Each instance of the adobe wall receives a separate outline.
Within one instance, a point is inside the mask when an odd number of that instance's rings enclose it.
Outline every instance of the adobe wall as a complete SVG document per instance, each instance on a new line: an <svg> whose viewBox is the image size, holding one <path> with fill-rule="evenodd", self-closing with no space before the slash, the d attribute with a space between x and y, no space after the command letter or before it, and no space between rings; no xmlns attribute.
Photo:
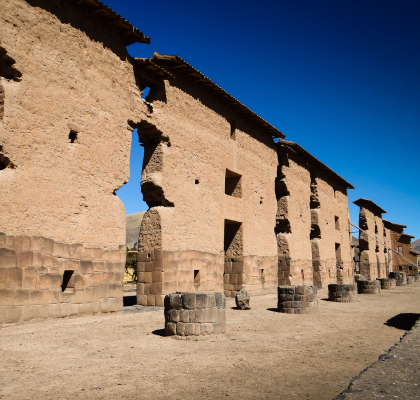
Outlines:
<svg viewBox="0 0 420 400"><path fill-rule="evenodd" d="M272 138L225 106L206 91L186 77L162 82L151 89L147 99L152 110L151 118L136 123L141 141L150 157L144 162L142 180L142 193L150 208L143 219L139 239L139 269L147 268L143 264L152 251L162 251L163 264L157 267L163 274L162 278L146 276L138 285L138 304L160 304L164 295L176 291L207 291L224 292L228 296L232 296L243 287L255 294L259 294L274 291L277 284L277 248L274 234L276 202L273 184L276 176L277 158ZM240 184L232 188L232 195L225 194L225 181L227 171L241 176ZM243 224L237 231L234 224L226 228L234 237L226 253L224 240L225 222ZM236 127L233 139L231 135L231 122L234 118ZM151 241L146 233L155 231L155 238ZM171 72L170 66L162 63L164 68Z"/></svg>
<svg viewBox="0 0 420 400"><path fill-rule="evenodd" d="M360 232L359 237L360 259L360 273L369 277L369 280L374 280L378 278L386 278L390 272L386 256L387 252L384 246L372 238L374 237L384 244L384 226L381 214L377 211L372 209L368 206L361 206L359 214L359 227L373 237L368 236L365 232Z"/></svg>
<svg viewBox="0 0 420 400"><path fill-rule="evenodd" d="M289 152L280 147L278 151L279 155L280 168L276 185L278 204L276 233L277 237L279 254L279 285L299 284L314 285L320 288L325 287L331 283L352 283L353 277L348 227L349 225L347 189L342 187L320 171L317 167L310 164L293 151ZM338 216L339 226L334 222Z"/></svg>
<svg viewBox="0 0 420 400"><path fill-rule="evenodd" d="M393 266L393 252L387 248L386 253L384 249L384 251L385 267L387 272L386 277L388 277L390 272L394 271ZM383 230L384 240L385 245L393 249L392 244L392 231L388 228L386 226L384 222L383 221L384 226Z"/></svg>
<svg viewBox="0 0 420 400"><path fill-rule="evenodd" d="M123 204L113 192L128 181L131 132L127 128L128 121L140 118L147 110L141 98L125 46L113 29L86 12L83 7L67 1L57 2L31 0L27 2L23 0L9 1L1 0L0 53L7 53L8 66L0 70L0 141L0 188L1 194L0 231L13 243L13 237L40 237L52 243L58 262L74 258L71 253L61 253L62 246L82 246L85 253L79 254L74 264L74 274L85 274L79 268L81 260L104 262L103 252L118 252L118 264L112 268L116 274L100 283L116 285L121 289L124 260L120 259L121 246L125 244L125 212ZM18 268L36 268L36 276L46 274L45 268L56 268L53 261L44 261L51 253L45 253L45 257L36 257ZM13 284L16 290L29 291L29 286L21 281ZM3 260L2 268L14 267L14 254L9 264ZM9 251L22 251L10 245L1 245ZM63 274L61 269L48 270L48 274ZM32 291L43 290L34 283ZM48 295L42 304L49 304ZM121 309L122 304L119 300L117 309Z"/></svg>
<svg viewBox="0 0 420 400"><path fill-rule="evenodd" d="M311 177L307 168L297 156L279 149L279 172L276 187L278 202L276 231L279 259L279 285L313 285L312 253L310 239L311 229L311 211L310 207L311 189Z"/></svg>
<svg viewBox="0 0 420 400"><path fill-rule="evenodd" d="M403 256L412 262L417 265L417 257L410 253L411 247L411 241L408 236L402 236L403 229L399 230L398 229L394 230L391 229L391 239L393 244L393 248L398 254L398 248L402 247ZM405 272L409 275L418 273L418 268L412 265L406 260L397 254L393 252L392 255L392 263L393 271L401 271Z"/></svg>
<svg viewBox="0 0 420 400"><path fill-rule="evenodd" d="M353 282L352 254L350 246L349 221L348 198L346 189L321 173L316 179L317 188L320 206L319 208L321 237L319 248L319 253L321 262L322 284L322 288L331 283L340 283L349 284Z"/></svg>

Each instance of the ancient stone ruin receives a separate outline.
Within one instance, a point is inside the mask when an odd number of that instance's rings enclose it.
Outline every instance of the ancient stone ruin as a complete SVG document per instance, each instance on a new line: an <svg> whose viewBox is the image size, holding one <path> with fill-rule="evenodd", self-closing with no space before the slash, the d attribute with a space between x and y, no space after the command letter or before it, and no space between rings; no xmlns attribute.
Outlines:
<svg viewBox="0 0 420 400"><path fill-rule="evenodd" d="M144 151L141 184L143 197L149 208L142 221L138 242L137 269L137 301L138 305L166 307L165 298L177 292L195 296L219 299L216 308L223 314L219 296L234 297L244 289L252 296L279 292L279 310L290 313L305 313L317 309L316 288L326 288L329 284L352 285L355 271L366 274L371 281L394 270L417 276L418 269L399 261L402 256L417 257L410 250L410 238L397 225L381 220L382 210L369 200L360 199L362 228L402 253L400 257L391 256L376 241L361 235L361 271L353 269L347 191L353 186L296 143L284 140L285 135L241 103L180 57L156 53L149 59L131 57L125 46L135 43L149 44L151 39L98 0L71 1L16 0L2 2L0 33L0 182L2 197L0 221L0 324L40 318L51 318L122 310L126 226L124 206L115 192L130 179L129 162L132 133L135 129ZM223 332L224 318L208 322L192 316L192 311L182 303L182 308L167 308L167 333L180 336ZM145 88L151 89L146 97L142 98Z"/></svg>
<svg viewBox="0 0 420 400"><path fill-rule="evenodd" d="M317 293L317 288L314 286L292 285L294 286L278 286L278 301L277 308L279 312L291 314L308 314L316 312L318 309L318 302L316 297Z"/></svg>
<svg viewBox="0 0 420 400"><path fill-rule="evenodd" d="M226 317L225 313L226 305L226 298L220 293L181 293L177 292L166 296L164 300L165 312L165 332L167 336L184 339L188 337L204 336L222 334L226 333Z"/></svg>

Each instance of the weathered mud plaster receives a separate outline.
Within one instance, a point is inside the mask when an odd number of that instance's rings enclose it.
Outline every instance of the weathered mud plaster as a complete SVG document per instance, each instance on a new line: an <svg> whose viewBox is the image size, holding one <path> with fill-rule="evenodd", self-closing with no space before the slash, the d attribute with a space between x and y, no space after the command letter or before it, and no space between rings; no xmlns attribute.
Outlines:
<svg viewBox="0 0 420 400"><path fill-rule="evenodd" d="M360 207L359 218L359 227L370 235L370 236L363 232L359 232L360 265L360 269L359 273L368 276L370 281L379 278L387 278L391 270L389 264L388 251L383 245L371 237L372 236L382 243L386 242L387 234L382 218L382 214L387 212L381 208L370 200L362 198L352 202Z"/></svg>
<svg viewBox="0 0 420 400"><path fill-rule="evenodd" d="M164 295L177 291L208 291L221 292L233 297L243 287L253 295L274 292L277 285L277 245L274 233L276 206L274 188L277 166L277 159L273 136L283 137L284 135L248 109L179 57L156 54L150 60L135 59L140 87L150 86L150 91L146 99L149 104L150 116L143 124L147 132L147 124L154 125L159 132L155 132L156 141L149 161L143 165L142 188L143 193L160 188L162 195L147 201L151 208L145 216L140 230L138 263L139 281L137 298L139 304L162 305ZM155 226L159 231L158 239L151 241L147 233ZM142 137L142 127L138 126L139 137L146 150L149 145ZM154 255L157 261L147 261Z"/></svg>
<svg viewBox="0 0 420 400"><path fill-rule="evenodd" d="M322 288L331 283L352 283L353 277L349 236L349 219L347 189L354 187L335 173L296 143L280 140L277 144L277 148L279 160L279 169L276 181L277 211L277 221L276 230L279 260L279 268L278 273L279 285L312 285Z"/></svg>
<svg viewBox="0 0 420 400"><path fill-rule="evenodd" d="M87 259L82 255L76 261L104 262L103 253L109 251L118 252L118 264L106 278L106 285L117 285L121 289L124 264L120 257L120 249L125 243L125 212L123 204L113 193L128 181L131 133L128 121L146 119L149 110L141 96L126 45L135 42L148 43L149 39L114 12L96 0L82 2L35 0L0 0L0 193L0 232L4 232L9 242L24 237L41 237L59 247L79 244L85 249L97 249L96 256ZM55 261L46 267L39 257L32 261L28 260L15 268L36 268L35 276L55 275L61 275L61 281L65 280L62 270L55 267ZM35 279L32 286L28 282L12 284L19 290L37 294L48 289L39 287ZM113 297L103 293L95 300L78 298L77 304L92 304L100 298ZM52 304L48 295L31 303L38 306ZM7 287L11 276L2 274L2 283ZM74 261L72 255L57 255L56 260L68 259ZM27 319L29 314L22 313L16 318ZM119 300L114 310L121 309L123 303ZM5 269L14 268L2 259ZM24 251L10 247L2 247L9 251ZM81 274L76 267L71 270L76 274ZM8 306L13 306L13 301L7 298Z"/></svg>

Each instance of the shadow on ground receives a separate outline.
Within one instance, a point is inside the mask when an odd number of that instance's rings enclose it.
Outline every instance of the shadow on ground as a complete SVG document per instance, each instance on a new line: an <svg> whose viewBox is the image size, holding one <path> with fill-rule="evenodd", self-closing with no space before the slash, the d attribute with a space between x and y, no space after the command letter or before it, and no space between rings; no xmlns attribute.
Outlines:
<svg viewBox="0 0 420 400"><path fill-rule="evenodd" d="M409 331L420 317L420 314L416 313L401 313L386 321L384 324L385 325L389 326L406 331Z"/></svg>
<svg viewBox="0 0 420 400"><path fill-rule="evenodd" d="M152 334L159 336L165 337L166 336L165 331L165 329L159 329L152 331Z"/></svg>
<svg viewBox="0 0 420 400"><path fill-rule="evenodd" d="M124 296L123 299L123 306L125 307L132 306L137 304L137 300L135 295L133 296Z"/></svg>

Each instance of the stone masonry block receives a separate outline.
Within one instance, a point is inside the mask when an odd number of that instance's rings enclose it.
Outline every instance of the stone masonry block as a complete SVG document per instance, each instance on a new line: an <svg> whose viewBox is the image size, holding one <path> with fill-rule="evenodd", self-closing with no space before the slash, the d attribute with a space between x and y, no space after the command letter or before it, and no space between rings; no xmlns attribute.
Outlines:
<svg viewBox="0 0 420 400"><path fill-rule="evenodd" d="M22 288L22 282L23 268L21 267L10 267L12 268L8 268L8 283L7 287L12 290L17 290Z"/></svg>
<svg viewBox="0 0 420 400"><path fill-rule="evenodd" d="M151 294L148 294L147 297L147 306L153 306L154 308L155 304L155 295Z"/></svg>
<svg viewBox="0 0 420 400"><path fill-rule="evenodd" d="M110 299L110 306L111 312L115 312L122 311L123 309L123 297L121 296L122 297L114 298Z"/></svg>
<svg viewBox="0 0 420 400"><path fill-rule="evenodd" d="M179 309L180 321L181 322L186 323L190 322L190 310L182 309L180 311Z"/></svg>
<svg viewBox="0 0 420 400"><path fill-rule="evenodd" d="M221 293L215 293L215 299L216 307L221 308L223 308L224 304L223 297Z"/></svg>
<svg viewBox="0 0 420 400"><path fill-rule="evenodd" d="M43 241L43 237L37 236L32 236L31 239L30 250L35 251L41 251L42 249Z"/></svg>
<svg viewBox="0 0 420 400"><path fill-rule="evenodd" d="M6 239L7 235L5 233L1 232L0 233L0 248L5 248L6 246Z"/></svg>
<svg viewBox="0 0 420 400"><path fill-rule="evenodd" d="M183 300L181 294L177 293L174 293L169 295L169 303L171 308L174 309L179 309L183 308Z"/></svg>
<svg viewBox="0 0 420 400"><path fill-rule="evenodd" d="M51 275L49 274L42 274L38 276L38 282L37 289L42 290L50 290L51 288ZM33 288L32 290L34 290Z"/></svg>
<svg viewBox="0 0 420 400"><path fill-rule="evenodd" d="M167 336L171 336L176 335L176 323L175 323L170 322L165 325L165 333Z"/></svg>
<svg viewBox="0 0 420 400"><path fill-rule="evenodd" d="M162 277L163 272L159 271L153 271L152 274L152 281L153 283L157 282L161 282L163 281Z"/></svg>
<svg viewBox="0 0 420 400"><path fill-rule="evenodd" d="M174 322L176 323L181 321L180 314L181 311L185 311L183 310L179 310L171 309L167 311L168 318L170 322Z"/></svg>
<svg viewBox="0 0 420 400"><path fill-rule="evenodd" d="M69 246L70 252L70 257L74 259L82 259L83 255L84 249L82 244L72 244Z"/></svg>
<svg viewBox="0 0 420 400"><path fill-rule="evenodd" d="M48 314L50 318L60 318L61 316L60 309L60 305L58 304L49 304L48 309Z"/></svg>
<svg viewBox="0 0 420 400"><path fill-rule="evenodd" d="M93 272L93 262L88 260L80 260L80 265L79 270L81 275L92 274Z"/></svg>
<svg viewBox="0 0 420 400"><path fill-rule="evenodd" d="M164 307L164 298L165 296L161 294L157 294L156 296L155 294L155 307Z"/></svg>
<svg viewBox="0 0 420 400"><path fill-rule="evenodd" d="M147 306L147 295L145 295L137 294L137 303L138 305Z"/></svg>
<svg viewBox="0 0 420 400"><path fill-rule="evenodd" d="M50 278L51 288L51 290L57 290L61 289L63 281L63 276L59 274L49 274Z"/></svg>
<svg viewBox="0 0 420 400"><path fill-rule="evenodd" d="M211 293L207 295L207 308L211 308L216 307L216 304L215 295Z"/></svg>
<svg viewBox="0 0 420 400"><path fill-rule="evenodd" d="M33 252L31 251L17 251L17 264L15 264L19 267L28 267L33 266Z"/></svg>
<svg viewBox="0 0 420 400"><path fill-rule="evenodd" d="M16 290L4 289L0 289L0 306L13 305L14 305L15 301Z"/></svg>
<svg viewBox="0 0 420 400"><path fill-rule="evenodd" d="M60 268L62 261L62 259L58 259L53 257L54 256L46 255L42 254L42 266L47 268L56 267Z"/></svg>
<svg viewBox="0 0 420 400"><path fill-rule="evenodd" d="M161 294L162 294L162 283L156 282L158 283L154 283L150 284L150 294L156 295Z"/></svg>
<svg viewBox="0 0 420 400"><path fill-rule="evenodd" d="M213 334L213 323L202 323L204 324L200 324L200 335L209 335Z"/></svg>
<svg viewBox="0 0 420 400"><path fill-rule="evenodd" d="M190 313L190 322L197 323L204 323L204 309L196 309L195 311Z"/></svg>
<svg viewBox="0 0 420 400"><path fill-rule="evenodd" d="M202 309L206 307L207 307L207 294L203 293L198 293L194 296L196 296L196 308L198 309Z"/></svg>
<svg viewBox="0 0 420 400"><path fill-rule="evenodd" d="M2 248L0 250L0 267L16 267L17 263L17 258L16 251Z"/></svg>
<svg viewBox="0 0 420 400"><path fill-rule="evenodd" d="M15 237L13 236L6 236L6 248L11 250L15 250Z"/></svg>
<svg viewBox="0 0 420 400"><path fill-rule="evenodd" d="M186 323L184 327L184 332L185 336L191 336L195 335L195 324L191 323Z"/></svg>
<svg viewBox="0 0 420 400"><path fill-rule="evenodd" d="M153 281L153 277L152 272L142 272L138 273L138 282L145 283L152 283Z"/></svg>
<svg viewBox="0 0 420 400"><path fill-rule="evenodd" d="M185 336L185 324L181 322L180 322L176 324L176 334L179 336Z"/></svg>
<svg viewBox="0 0 420 400"><path fill-rule="evenodd" d="M92 261L93 272L105 272L105 262L103 261L94 261L93 263Z"/></svg>
<svg viewBox="0 0 420 400"><path fill-rule="evenodd" d="M196 297L195 293L183 293L182 295L183 307L186 309L195 309L196 307Z"/></svg>
<svg viewBox="0 0 420 400"><path fill-rule="evenodd" d="M38 267L43 265L43 256L41 252L39 251L32 251L33 255L33 266L34 266Z"/></svg>
<svg viewBox="0 0 420 400"><path fill-rule="evenodd" d="M146 272L146 263L144 262L137 262L137 273L144 272Z"/></svg>
<svg viewBox="0 0 420 400"><path fill-rule="evenodd" d="M8 285L8 267L0 267L0 289L6 289Z"/></svg>
<svg viewBox="0 0 420 400"><path fill-rule="evenodd" d="M204 311L204 322L206 323L210 323L217 322L218 320L218 309L215 307L211 307L213 308L205 308Z"/></svg>
<svg viewBox="0 0 420 400"><path fill-rule="evenodd" d="M31 248L31 237L29 236L15 236L15 250L18 251L29 251Z"/></svg>
<svg viewBox="0 0 420 400"><path fill-rule="evenodd" d="M22 270L22 289L27 290L35 290L37 285L38 276L36 267L24 267Z"/></svg>
<svg viewBox="0 0 420 400"><path fill-rule="evenodd" d="M43 238L42 246L41 250L43 254L52 255L53 255L54 240L51 239Z"/></svg>

